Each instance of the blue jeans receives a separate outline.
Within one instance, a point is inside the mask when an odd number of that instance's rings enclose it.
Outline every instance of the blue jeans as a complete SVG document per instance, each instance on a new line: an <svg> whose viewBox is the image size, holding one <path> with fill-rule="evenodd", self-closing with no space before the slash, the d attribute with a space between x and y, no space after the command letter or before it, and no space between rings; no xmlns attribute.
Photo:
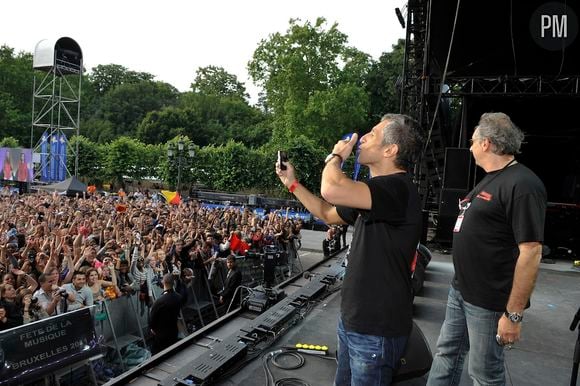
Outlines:
<svg viewBox="0 0 580 386"><path fill-rule="evenodd" d="M445 320L443 324L437 344L437 352L434 357L427 384L429 386L454 386L459 385L466 353L470 352L469 358L468 371L474 385L505 385L504 350L496 341L498 322L503 313L478 307L464 301L460 292L451 286L449 292Z"/></svg>
<svg viewBox="0 0 580 386"><path fill-rule="evenodd" d="M376 385L390 385L393 373L398 368L400 358L404 351L408 337L404 336L390 338L379 336L367 335L345 330L342 320L339 317L338 328L338 363L334 385L338 386L349 385L359 386Z"/></svg>

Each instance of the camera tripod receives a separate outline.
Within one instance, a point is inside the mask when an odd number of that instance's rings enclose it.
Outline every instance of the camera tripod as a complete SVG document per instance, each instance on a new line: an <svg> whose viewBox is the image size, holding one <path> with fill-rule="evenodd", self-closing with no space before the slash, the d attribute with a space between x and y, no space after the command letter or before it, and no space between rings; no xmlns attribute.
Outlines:
<svg viewBox="0 0 580 386"><path fill-rule="evenodd" d="M579 368L580 360L580 307L575 315L571 325L570 326L570 330L573 331L578 327L578 337L575 346L571 379L570 386L576 386Z"/></svg>

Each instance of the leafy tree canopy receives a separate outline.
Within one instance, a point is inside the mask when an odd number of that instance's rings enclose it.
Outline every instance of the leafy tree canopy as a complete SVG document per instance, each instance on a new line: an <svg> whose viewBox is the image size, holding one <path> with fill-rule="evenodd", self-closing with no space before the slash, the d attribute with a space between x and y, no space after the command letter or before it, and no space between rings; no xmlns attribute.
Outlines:
<svg viewBox="0 0 580 386"><path fill-rule="evenodd" d="M401 39L396 44L392 46L392 51L383 53L377 62L373 62L370 68L367 76L366 89L370 96L370 101L369 120L376 123L385 113L399 112L400 102L399 100L400 92L397 88L397 83L402 81L400 78L403 68L405 40Z"/></svg>
<svg viewBox="0 0 580 386"><path fill-rule="evenodd" d="M0 47L0 138L6 136L13 136L21 143L29 143L33 76L32 61L32 54L23 52L15 53L14 49L2 44Z"/></svg>
<svg viewBox="0 0 580 386"><path fill-rule="evenodd" d="M18 148L20 145L17 139L13 137L5 137L1 140L0 141L0 147Z"/></svg>
<svg viewBox="0 0 580 386"><path fill-rule="evenodd" d="M194 82L190 85L193 92L198 94L218 96L229 97L236 97L242 99L249 99L244 84L238 81L237 76L229 73L224 70L224 68L216 66L207 66L205 67L200 67L196 72L196 76Z"/></svg>
<svg viewBox="0 0 580 386"><path fill-rule="evenodd" d="M140 81L142 82L121 84L108 92L104 95L101 101L101 112L102 118L110 122L114 133L116 137L121 135L134 136L136 127L146 115L149 112L159 110L165 107L175 105L178 98L178 91L172 86L166 83L149 81Z"/></svg>
<svg viewBox="0 0 580 386"><path fill-rule="evenodd" d="M93 68L89 77L89 79L92 83L96 92L102 95L106 94L109 91L120 85L130 83L136 83L144 81L151 81L154 79L154 75L144 72L139 72L131 71L121 65L115 64L108 64L104 65L99 65Z"/></svg>
<svg viewBox="0 0 580 386"><path fill-rule="evenodd" d="M347 45L347 36L339 30L336 23L327 28L325 18L318 18L314 24L307 22L302 23L297 19L290 20L290 25L285 34L278 33L270 35L268 39L260 42L248 66L252 79L265 90L265 103L272 111L275 118L274 125L274 137L289 138L305 133L316 142L327 144L336 140L336 131L354 131L353 122L364 122L368 113L363 107L368 105L368 97L364 90L370 59L367 55ZM321 121L321 117L331 114L324 106L339 105L343 106L342 115L352 117L347 121L331 119L336 126L330 133L323 130L311 130ZM352 99L346 96L354 94L363 99L352 105L343 103Z"/></svg>

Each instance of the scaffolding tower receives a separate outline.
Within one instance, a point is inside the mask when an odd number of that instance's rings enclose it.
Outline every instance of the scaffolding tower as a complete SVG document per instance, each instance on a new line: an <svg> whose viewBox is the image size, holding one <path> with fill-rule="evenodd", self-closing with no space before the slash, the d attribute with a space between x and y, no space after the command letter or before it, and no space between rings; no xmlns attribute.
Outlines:
<svg viewBox="0 0 580 386"><path fill-rule="evenodd" d="M35 71L33 90L31 138L31 147L36 155L35 162L38 166L35 170L34 181L55 182L64 180L72 175L77 176L78 168L78 141L74 147L68 143L73 134L79 136L81 90L83 66L83 58L81 49L76 41L68 37L62 37L55 40L41 40L36 44L32 67Z"/></svg>

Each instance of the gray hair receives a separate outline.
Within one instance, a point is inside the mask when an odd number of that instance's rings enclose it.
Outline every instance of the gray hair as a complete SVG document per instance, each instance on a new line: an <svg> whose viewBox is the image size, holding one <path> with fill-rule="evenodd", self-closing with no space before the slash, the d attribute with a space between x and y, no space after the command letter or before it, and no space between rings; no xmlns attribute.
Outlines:
<svg viewBox="0 0 580 386"><path fill-rule="evenodd" d="M479 137L488 139L493 146L492 153L499 155L514 155L520 153L520 148L525 135L511 120L509 116L500 112L495 113L484 113L481 117L477 126L478 133Z"/></svg>
<svg viewBox="0 0 580 386"><path fill-rule="evenodd" d="M396 144L398 147L398 152L395 161L396 166L405 170L409 170L413 165L421 149L422 139L418 131L418 125L416 121L407 115L397 114L387 114L382 117L381 122L386 121L390 121L383 129L383 145Z"/></svg>
<svg viewBox="0 0 580 386"><path fill-rule="evenodd" d="M167 287L170 288L174 288L174 279L172 274L170 273L168 273L164 275L162 279L162 283Z"/></svg>

